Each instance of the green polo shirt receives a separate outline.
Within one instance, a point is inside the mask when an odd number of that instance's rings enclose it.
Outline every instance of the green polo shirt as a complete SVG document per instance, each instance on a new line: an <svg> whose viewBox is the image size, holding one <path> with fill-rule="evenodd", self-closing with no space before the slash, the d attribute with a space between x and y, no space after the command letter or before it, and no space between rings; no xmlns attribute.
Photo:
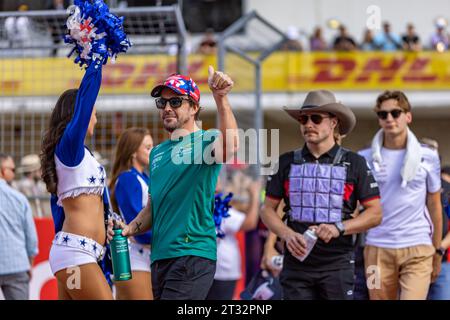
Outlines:
<svg viewBox="0 0 450 320"><path fill-rule="evenodd" d="M149 191L151 196L152 214L152 242L151 259L152 263L158 260L191 255L216 260L216 231L213 217L215 188L221 165L213 163L211 155L212 143L216 138L219 132L215 130L199 130L177 140L168 140L153 148L150 157L150 168Z"/></svg>

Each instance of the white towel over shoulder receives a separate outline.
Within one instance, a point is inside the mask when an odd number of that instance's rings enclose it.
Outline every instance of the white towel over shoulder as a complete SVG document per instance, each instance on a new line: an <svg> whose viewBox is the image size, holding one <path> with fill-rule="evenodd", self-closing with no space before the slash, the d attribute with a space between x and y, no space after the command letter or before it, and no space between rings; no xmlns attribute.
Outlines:
<svg viewBox="0 0 450 320"><path fill-rule="evenodd" d="M402 182L401 186L405 188L409 181L413 180L416 174L419 167L421 161L422 155L420 144L415 135L408 128L407 139L406 153L402 167L401 172ZM373 138L371 147L373 164L373 168L376 172L380 170L380 166L383 162L381 154L381 149L383 145L383 131L384 130L380 129Z"/></svg>

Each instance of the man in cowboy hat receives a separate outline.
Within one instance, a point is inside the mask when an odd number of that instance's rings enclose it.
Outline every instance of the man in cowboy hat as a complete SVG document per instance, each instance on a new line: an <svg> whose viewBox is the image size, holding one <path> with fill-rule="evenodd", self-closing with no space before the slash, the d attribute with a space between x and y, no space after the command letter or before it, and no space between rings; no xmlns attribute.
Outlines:
<svg viewBox="0 0 450 320"><path fill-rule="evenodd" d="M353 234L360 233L381 223L382 218L378 187L363 157L341 147L336 141L335 132L341 135L347 135L357 123L351 110L336 100L332 92L321 90L309 92L300 110L284 109L288 114L300 122L300 129L306 143L303 148L283 154L279 160L279 171L268 178L265 203L261 217L268 228L284 241L286 247L283 270L280 275L284 299L353 299L354 273L354 263ZM306 242L303 233L309 229L314 230L318 240L310 253L306 256ZM284 200L287 223L275 212L282 199ZM365 209L363 214L353 217L358 201Z"/></svg>
<svg viewBox="0 0 450 320"><path fill-rule="evenodd" d="M40 159L37 154L31 154L24 156L21 160L21 164L17 171L23 175L21 179L13 183L13 187L15 188L25 195L28 199L32 208L33 216L38 217L47 216L51 215L50 202L50 195L47 191L45 185L41 179L41 168Z"/></svg>

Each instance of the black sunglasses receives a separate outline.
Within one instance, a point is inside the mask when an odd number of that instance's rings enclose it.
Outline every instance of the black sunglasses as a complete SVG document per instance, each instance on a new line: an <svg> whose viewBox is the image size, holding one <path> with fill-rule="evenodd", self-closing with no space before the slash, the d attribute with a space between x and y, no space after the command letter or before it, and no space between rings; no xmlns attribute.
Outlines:
<svg viewBox="0 0 450 320"><path fill-rule="evenodd" d="M393 118L396 119L404 112L402 109L392 109L394 110L386 111L380 111L376 112L377 115L379 119L386 120L388 116L389 112Z"/></svg>
<svg viewBox="0 0 450 320"><path fill-rule="evenodd" d="M171 108L178 108L182 106L183 100L187 100L187 101L191 100L189 98L179 97L173 97L168 99L162 98L164 97L160 97L156 99L155 98L156 107L159 109L164 109L168 101Z"/></svg>
<svg viewBox="0 0 450 320"><path fill-rule="evenodd" d="M321 123L322 122L324 118L331 118L328 116L323 116L318 114L314 114L312 115L301 115L299 118L299 120L302 125L306 125L309 119L311 119L312 122L317 125Z"/></svg>

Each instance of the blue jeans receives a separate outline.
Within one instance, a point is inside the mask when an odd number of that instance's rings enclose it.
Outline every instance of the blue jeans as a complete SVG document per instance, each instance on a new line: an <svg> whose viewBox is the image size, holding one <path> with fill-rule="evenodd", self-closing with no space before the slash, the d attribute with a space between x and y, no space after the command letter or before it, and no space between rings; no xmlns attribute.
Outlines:
<svg viewBox="0 0 450 320"><path fill-rule="evenodd" d="M450 262L443 262L441 271L435 283L431 284L428 295L428 300L450 300Z"/></svg>

